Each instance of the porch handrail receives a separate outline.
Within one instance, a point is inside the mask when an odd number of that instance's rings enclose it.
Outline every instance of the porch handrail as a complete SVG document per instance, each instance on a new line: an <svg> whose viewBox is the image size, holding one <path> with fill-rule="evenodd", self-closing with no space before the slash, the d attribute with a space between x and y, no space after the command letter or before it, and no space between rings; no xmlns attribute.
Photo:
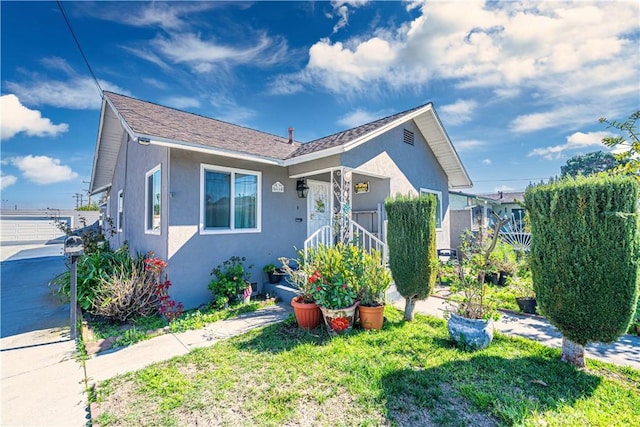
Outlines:
<svg viewBox="0 0 640 427"><path fill-rule="evenodd" d="M304 249L305 259L309 248L316 247L320 244L327 246L333 246L334 243L334 239L332 227L329 225L324 225L319 228L308 237L304 242Z"/></svg>
<svg viewBox="0 0 640 427"><path fill-rule="evenodd" d="M360 247L369 252L374 250L381 254L383 262L388 262L387 246L383 241L367 230L355 221L349 220L349 233L351 237L349 244ZM319 228L304 241L304 252L305 258L310 248L316 247L321 244L327 246L334 246L334 236L333 229L330 225L326 225Z"/></svg>
<svg viewBox="0 0 640 427"><path fill-rule="evenodd" d="M350 243L361 247L369 252L375 250L382 255L384 262L388 261L387 252L387 245L380 239L353 220L350 220L350 227L351 241Z"/></svg>

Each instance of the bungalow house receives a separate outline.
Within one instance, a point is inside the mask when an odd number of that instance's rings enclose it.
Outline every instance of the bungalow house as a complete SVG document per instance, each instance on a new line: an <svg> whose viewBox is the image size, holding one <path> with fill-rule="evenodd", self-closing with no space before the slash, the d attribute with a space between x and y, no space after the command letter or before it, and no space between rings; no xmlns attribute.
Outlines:
<svg viewBox="0 0 640 427"><path fill-rule="evenodd" d="M329 229L348 234L357 230L371 245L385 242L384 198L397 194L433 193L438 196L437 227L437 247L449 247L449 190L470 187L472 183L431 103L303 144L294 140L292 128L286 138L109 92L104 93L90 188L92 194L106 193L105 215L111 219L117 233L110 240L114 248L127 241L132 252L154 251L156 255L168 261L168 274L173 284L171 296L189 308L210 301L208 286L211 269L233 256L244 256L253 267L251 280L260 288L264 280L262 266L276 261L279 256L295 256L295 249L321 241Z"/></svg>

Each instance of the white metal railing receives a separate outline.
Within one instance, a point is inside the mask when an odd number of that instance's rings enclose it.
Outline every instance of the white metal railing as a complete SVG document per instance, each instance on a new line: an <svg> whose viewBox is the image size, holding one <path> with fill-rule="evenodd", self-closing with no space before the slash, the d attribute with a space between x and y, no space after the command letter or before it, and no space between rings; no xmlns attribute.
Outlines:
<svg viewBox="0 0 640 427"><path fill-rule="evenodd" d="M387 257L386 244L373 234L354 221L352 219L349 224L350 228L351 244L358 246L371 253L374 250L381 254L386 263Z"/></svg>
<svg viewBox="0 0 640 427"><path fill-rule="evenodd" d="M306 239L304 243L304 253L305 259L309 248L317 247L320 243L326 246L333 246L334 242L334 237L332 228L330 225L326 225L319 228Z"/></svg>
<svg viewBox="0 0 640 427"><path fill-rule="evenodd" d="M349 233L350 239L348 243L362 248L370 253L374 250L381 254L385 263L388 259L387 246L383 241L354 221L350 219L349 224ZM310 248L316 247L321 244L327 246L334 246L334 234L331 226L326 225L321 227L309 236L304 243L304 251L305 259L307 253Z"/></svg>

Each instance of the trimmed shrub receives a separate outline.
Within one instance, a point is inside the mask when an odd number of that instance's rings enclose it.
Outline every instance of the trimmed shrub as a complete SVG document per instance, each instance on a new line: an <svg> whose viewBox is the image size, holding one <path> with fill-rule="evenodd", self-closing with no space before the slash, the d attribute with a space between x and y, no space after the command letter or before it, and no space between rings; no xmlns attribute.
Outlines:
<svg viewBox="0 0 640 427"><path fill-rule="evenodd" d="M405 196L398 196L385 200L385 205L388 221L387 239L389 251L389 265L399 293L406 299L405 320L412 320L416 300L425 299L432 293L437 275L437 266L435 224L436 196L431 193L417 197Z"/></svg>
<svg viewBox="0 0 640 427"><path fill-rule="evenodd" d="M530 260L535 292L539 306L550 322L560 330L565 338L582 346L589 342L613 342L627 330L636 306L640 276L640 248L638 212L639 184L634 178L624 177L590 176L565 179L528 188L525 194L525 202L530 220L532 236Z"/></svg>

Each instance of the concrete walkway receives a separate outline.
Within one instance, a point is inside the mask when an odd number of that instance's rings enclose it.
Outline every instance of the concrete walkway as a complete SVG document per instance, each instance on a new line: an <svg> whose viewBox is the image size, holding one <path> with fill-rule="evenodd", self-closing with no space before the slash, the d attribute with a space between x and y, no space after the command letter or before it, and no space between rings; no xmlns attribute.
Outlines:
<svg viewBox="0 0 640 427"><path fill-rule="evenodd" d="M499 321L495 322L496 330L507 335L524 337L551 347L561 348L562 343L562 337L558 330L542 317L531 315L523 315L502 310L502 315ZM640 370L640 336L624 335L617 342L610 344L597 343L588 345L585 350L585 357L591 358L619 365L632 367ZM446 300L436 297L431 297L426 300L416 302L416 312L442 318L447 308ZM397 300L393 305L404 311L404 300Z"/></svg>
<svg viewBox="0 0 640 427"><path fill-rule="evenodd" d="M110 378L116 375L140 369L151 364L189 353L192 349L210 346L223 339L243 334L253 329L270 325L283 321L293 312L288 304L280 303L280 304L263 308L255 312L243 314L237 318L220 321L207 325L204 329L188 331L180 333L162 335L136 344L131 346L99 353L85 362L87 378L90 384Z"/></svg>

